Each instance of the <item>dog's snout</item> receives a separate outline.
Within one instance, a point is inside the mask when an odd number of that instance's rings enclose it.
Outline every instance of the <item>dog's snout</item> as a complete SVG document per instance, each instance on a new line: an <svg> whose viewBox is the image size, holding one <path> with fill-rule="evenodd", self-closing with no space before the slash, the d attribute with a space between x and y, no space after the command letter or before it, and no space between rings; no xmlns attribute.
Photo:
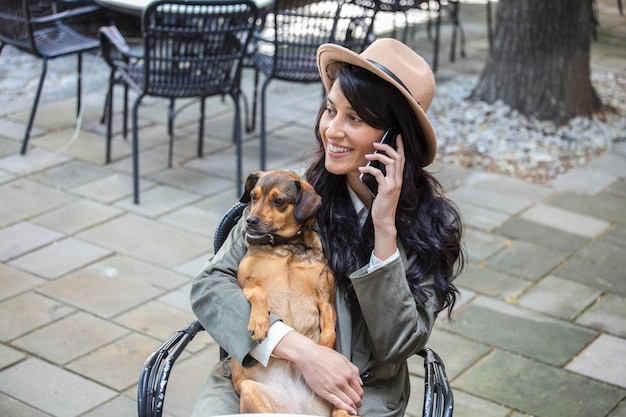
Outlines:
<svg viewBox="0 0 626 417"><path fill-rule="evenodd" d="M260 223L260 219L259 218L255 216L251 216L246 219L247 224L250 226L256 226Z"/></svg>

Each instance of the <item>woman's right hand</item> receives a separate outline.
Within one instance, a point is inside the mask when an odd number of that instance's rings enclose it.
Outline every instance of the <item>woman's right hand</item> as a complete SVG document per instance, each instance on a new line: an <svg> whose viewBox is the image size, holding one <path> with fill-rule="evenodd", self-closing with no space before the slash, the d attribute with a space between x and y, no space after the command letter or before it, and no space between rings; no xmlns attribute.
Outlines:
<svg viewBox="0 0 626 417"><path fill-rule="evenodd" d="M314 392L337 408L342 409L353 415L358 415L358 411L361 406L361 401L363 396L362 381L360 377L358 368L343 355L330 348L318 344L306 337L292 330L281 340L274 349L273 354L277 357L291 361L300 369L307 383Z"/></svg>

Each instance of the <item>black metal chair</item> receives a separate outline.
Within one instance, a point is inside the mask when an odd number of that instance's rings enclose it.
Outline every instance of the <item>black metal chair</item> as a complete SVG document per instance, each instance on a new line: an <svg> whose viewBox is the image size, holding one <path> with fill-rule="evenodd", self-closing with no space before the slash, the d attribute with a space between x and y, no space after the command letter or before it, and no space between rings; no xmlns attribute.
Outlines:
<svg viewBox="0 0 626 417"><path fill-rule="evenodd" d="M261 159L261 169L265 171L266 157L266 138L267 134L266 117L267 87L272 79L298 83L315 83L320 81L316 60L316 53L319 46L324 43L337 43L356 51L360 52L374 40L373 31L373 23L377 9L374 2L369 0L359 0L352 2L341 0L276 0L266 18L262 31L256 35L256 48L250 57L255 68L254 99L253 109L256 109L260 73L264 74L265 80L261 88L260 119ZM255 112L252 123L255 124Z"/></svg>
<svg viewBox="0 0 626 417"><path fill-rule="evenodd" d="M162 417L167 386L173 366L178 358L197 333L204 330L199 321L195 321L175 333L148 357L142 368L138 385L137 403L139 417ZM448 380L443 361L434 351L426 347L418 353L424 360L424 393L422 417L452 417L454 404L453 392ZM231 229L241 218L247 203L237 203L227 212L216 228L214 240L214 254L218 251L226 239ZM224 350L220 348L220 359L226 358L227 354Z"/></svg>
<svg viewBox="0 0 626 417"><path fill-rule="evenodd" d="M379 3L379 11L384 13L401 14L405 17L402 27L401 36L397 35L397 20L394 18L391 36L400 40L404 43L408 42L409 32L410 26L408 16L409 12L414 11L426 14L426 22L429 38L432 38L431 31L434 23L435 35L433 41L433 54L432 67L433 71L437 70L439 61L440 37L441 25L449 22L452 26L452 34L450 54L450 61L453 62L456 57L456 52L457 34L459 38L460 56L465 57L465 35L459 17L460 4L459 0L377 0ZM435 15L434 22L431 15Z"/></svg>
<svg viewBox="0 0 626 417"><path fill-rule="evenodd" d="M22 156L26 153L32 127L36 113L47 71L48 60L71 55L77 55L77 117L81 109L82 81L82 54L89 51L95 51L99 46L99 41L80 33L65 22L69 19L76 20L87 15L99 11L99 7L94 5L74 8L67 8L59 12L55 1L49 1L42 5L30 0L1 0L0 5L0 54L5 45L11 45L42 60L42 69L34 100L28 120L21 150Z"/></svg>
<svg viewBox="0 0 626 417"><path fill-rule="evenodd" d="M205 104L206 97L227 94L232 97L235 107L233 134L237 149L237 183L240 188L242 183L242 165L240 109L240 84L242 61L258 17L258 9L251 0L220 0L208 2L200 0L160 0L152 3L144 10L141 20L142 27L143 51L139 54L133 52L115 26L101 28L101 46L103 57L111 68L108 93L106 100L107 139L106 161L110 162L110 150L112 134L113 88L116 84L123 84L125 91L124 111L126 121L127 93L128 87L138 94L132 109L132 135L134 203L139 204L139 193L138 108L145 95L169 99L168 129L169 139L169 166L172 166L175 116L187 106L175 110L175 100L183 98L200 98L200 116L197 155L203 157L203 147Z"/></svg>

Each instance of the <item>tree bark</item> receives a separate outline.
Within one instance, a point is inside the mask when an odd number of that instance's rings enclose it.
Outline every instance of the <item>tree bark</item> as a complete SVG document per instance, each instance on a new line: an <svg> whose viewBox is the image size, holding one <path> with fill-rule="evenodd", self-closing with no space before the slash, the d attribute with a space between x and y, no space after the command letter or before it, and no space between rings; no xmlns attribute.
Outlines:
<svg viewBox="0 0 626 417"><path fill-rule="evenodd" d="M469 98L490 103L500 100L527 116L531 116L541 120L551 120L559 124L566 124L571 118L583 115L590 116L602 108L602 104L590 81L590 53L593 24L592 0L499 0L496 15L496 28L492 50L477 85Z"/></svg>

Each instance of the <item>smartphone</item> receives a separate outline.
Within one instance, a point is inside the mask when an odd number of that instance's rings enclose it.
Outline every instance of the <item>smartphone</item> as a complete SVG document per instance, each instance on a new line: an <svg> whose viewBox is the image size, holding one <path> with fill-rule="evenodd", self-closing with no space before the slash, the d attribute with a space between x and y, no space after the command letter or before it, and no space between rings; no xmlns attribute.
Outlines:
<svg viewBox="0 0 626 417"><path fill-rule="evenodd" d="M378 183L375 177L368 173L362 173L359 178L362 183L367 187L371 194L375 197L377 196L378 188ZM398 132L396 128L391 128L386 130L381 138L380 143L385 143L390 145L394 149L396 149L396 139ZM378 169L382 171L383 175L386 175L386 170L384 164L377 160L373 160L368 162L367 166L371 166ZM375 153L381 153L385 155L387 154L383 151L376 150Z"/></svg>

